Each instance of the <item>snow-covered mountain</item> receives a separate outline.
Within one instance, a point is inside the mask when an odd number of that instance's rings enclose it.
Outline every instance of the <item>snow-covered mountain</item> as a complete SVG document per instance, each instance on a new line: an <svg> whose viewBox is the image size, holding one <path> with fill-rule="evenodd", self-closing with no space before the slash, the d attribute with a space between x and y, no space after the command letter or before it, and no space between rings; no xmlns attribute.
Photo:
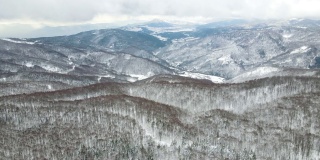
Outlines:
<svg viewBox="0 0 320 160"><path fill-rule="evenodd" d="M14 38L0 38L0 135L5 138L0 139L0 159L246 159L320 159L320 128L319 123L320 99L320 28L318 21L302 19L293 19L286 21L259 21L231 20L206 24L172 23L161 21L155 21L113 29L106 29L87 31L67 36L32 38L28 39Z"/></svg>
<svg viewBox="0 0 320 160"><path fill-rule="evenodd" d="M200 72L200 73L219 76L226 78L232 78L254 68L263 66L272 67L301 68L299 69L317 68L318 64L319 52L317 47L319 46L319 29L306 29L287 27L270 27L272 28L248 29L228 29L223 30L219 29L206 29L206 36L203 37L200 33L205 32L201 29L198 33L194 33L194 36L175 40L169 45L158 50L156 55L161 58L164 59L174 66L190 71Z"/></svg>
<svg viewBox="0 0 320 160"><path fill-rule="evenodd" d="M308 24L317 24L319 21L303 20L292 20L276 24L275 22L261 24L257 22L249 22L242 20L229 21L217 22L206 25L176 24L160 21L153 21L148 23L123 27L120 29L108 29L83 32L75 35L67 36L26 39L19 39L9 38L3 39L2 43L7 45L22 46L24 50L34 48L39 52L54 52L63 58L51 59L47 62L35 64L31 61L21 60L18 65L32 66L36 65L48 71L59 73L74 73L87 75L91 73L96 73L92 75L103 77L120 77L118 75L141 77L136 79L146 78L158 74L169 74L192 75L183 73L188 72L194 73L192 77L210 79L210 76L217 76L226 79L231 79L242 74L260 67L266 67L308 69L319 68L319 27L311 26ZM141 64L151 66L146 69L142 69ZM9 48L2 45L4 51L7 52ZM133 79L123 78L119 79L133 81ZM125 62L129 59L135 59L130 62ZM48 55L41 55L50 57L52 54ZM39 57L39 54L31 56ZM134 66L140 67L131 67L130 63ZM50 64L53 60L55 64ZM131 69L135 71L127 71ZM196 74L200 76L193 76Z"/></svg>

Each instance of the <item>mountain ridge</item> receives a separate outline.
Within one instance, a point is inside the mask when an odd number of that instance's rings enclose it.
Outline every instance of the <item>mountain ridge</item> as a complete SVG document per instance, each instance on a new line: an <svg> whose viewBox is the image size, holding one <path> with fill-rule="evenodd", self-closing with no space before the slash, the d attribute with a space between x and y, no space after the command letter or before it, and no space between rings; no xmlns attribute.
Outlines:
<svg viewBox="0 0 320 160"><path fill-rule="evenodd" d="M302 20L256 22L238 20L199 25L173 24L158 21L113 29L95 30L67 36L26 39L14 38L0 39L0 136L0 159L160 159L238 159L242 160L255 159L297 159L301 160L318 159L320 155L320 106L319 33L318 21Z"/></svg>

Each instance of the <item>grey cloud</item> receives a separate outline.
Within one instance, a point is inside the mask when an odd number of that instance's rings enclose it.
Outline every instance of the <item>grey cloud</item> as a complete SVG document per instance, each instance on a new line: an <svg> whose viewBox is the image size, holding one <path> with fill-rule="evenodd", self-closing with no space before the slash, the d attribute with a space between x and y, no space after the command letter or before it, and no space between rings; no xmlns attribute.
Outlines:
<svg viewBox="0 0 320 160"><path fill-rule="evenodd" d="M197 16L217 18L227 18L231 17L246 18L285 18L292 17L315 16L319 15L320 5L316 0L222 0L150 0L76 0L0 0L0 20L22 19L43 20L57 22L84 22L92 20L95 16L100 14L115 15L127 15L131 16L152 15L175 16L180 17ZM316 9L317 3L319 7Z"/></svg>
<svg viewBox="0 0 320 160"><path fill-rule="evenodd" d="M89 1L81 0L66 0L68 1L62 0L18 0L14 1L0 0L0 19L21 19L26 18L40 20L64 21L83 21L92 19L97 13L102 12L104 8L99 4L103 5L103 1L99 0L100 3L97 1L93 3Z"/></svg>

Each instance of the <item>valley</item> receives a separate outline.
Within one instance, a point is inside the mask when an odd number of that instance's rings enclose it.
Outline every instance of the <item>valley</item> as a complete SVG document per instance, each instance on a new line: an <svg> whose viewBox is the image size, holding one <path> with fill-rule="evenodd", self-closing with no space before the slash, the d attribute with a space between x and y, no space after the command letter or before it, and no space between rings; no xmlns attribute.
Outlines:
<svg viewBox="0 0 320 160"><path fill-rule="evenodd" d="M282 22L251 23L243 21L213 23L200 25L182 24L174 24L160 21L111 29L92 30L66 36L31 38L0 38L0 136L0 159L238 159L299 159L306 160L320 158L320 116L320 47L320 22L305 19Z"/></svg>

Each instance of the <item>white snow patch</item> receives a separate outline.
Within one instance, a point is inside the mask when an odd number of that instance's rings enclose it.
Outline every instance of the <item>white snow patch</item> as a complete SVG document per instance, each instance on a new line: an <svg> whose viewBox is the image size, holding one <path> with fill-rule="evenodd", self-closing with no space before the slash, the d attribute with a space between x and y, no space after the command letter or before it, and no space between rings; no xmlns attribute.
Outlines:
<svg viewBox="0 0 320 160"><path fill-rule="evenodd" d="M311 71L313 72L307 72L301 75L304 76L314 76L319 72L315 71Z"/></svg>
<svg viewBox="0 0 320 160"><path fill-rule="evenodd" d="M21 41L9 39L8 38L4 38L1 40L3 40L14 43L24 44L28 44L32 45L36 43L34 42L29 42L22 39L20 39Z"/></svg>
<svg viewBox="0 0 320 160"><path fill-rule="evenodd" d="M124 57L127 61L128 60L131 58L131 55L127 54L126 53Z"/></svg>
<svg viewBox="0 0 320 160"><path fill-rule="evenodd" d="M199 73L187 72L182 73L184 74L180 74L180 76L193 78L196 79L204 79L209 80L215 83L221 83L225 81L225 79L224 78L215 76L209 75Z"/></svg>
<svg viewBox="0 0 320 160"><path fill-rule="evenodd" d="M141 80L146 79L150 77L156 75L152 72L149 72L145 75L135 74L131 74L129 75L130 77L126 79L130 82L135 82Z"/></svg>
<svg viewBox="0 0 320 160"><path fill-rule="evenodd" d="M52 86L51 85L47 85L48 89L51 90L52 88Z"/></svg>
<svg viewBox="0 0 320 160"><path fill-rule="evenodd" d="M292 37L294 35L292 34L284 34L283 37L287 39Z"/></svg>
<svg viewBox="0 0 320 160"><path fill-rule="evenodd" d="M292 62L292 59L287 59L284 61L280 62L280 64L284 64Z"/></svg>
<svg viewBox="0 0 320 160"><path fill-rule="evenodd" d="M152 72L148 72L147 75L149 77L154 76L152 75L156 75Z"/></svg>
<svg viewBox="0 0 320 160"><path fill-rule="evenodd" d="M272 73L281 71L281 69L273 67L259 67L254 70L246 72L230 80L229 82L237 83L244 82L250 80L262 78L266 77L270 74Z"/></svg>
<svg viewBox="0 0 320 160"><path fill-rule="evenodd" d="M248 76L252 75L259 76L267 74L273 72L279 71L279 70L278 68L270 67L260 67L255 70L250 72L247 72L247 73Z"/></svg>
<svg viewBox="0 0 320 160"><path fill-rule="evenodd" d="M176 67L177 67L184 62L178 61L175 62L172 62L172 65ZM172 66L171 69L174 69Z"/></svg>
<svg viewBox="0 0 320 160"><path fill-rule="evenodd" d="M174 39L172 41L173 43L177 43L186 42L192 41L200 39L201 38L191 37L186 37L188 38Z"/></svg>
<svg viewBox="0 0 320 160"><path fill-rule="evenodd" d="M222 65L229 64L234 60L229 56L231 55L225 55L227 56L223 56L218 59L218 60L222 62Z"/></svg>
<svg viewBox="0 0 320 160"><path fill-rule="evenodd" d="M50 65L46 64L42 64L44 65L41 65L41 67L48 71L54 72L58 72L59 74L59 72L63 73L60 68Z"/></svg>
<svg viewBox="0 0 320 160"><path fill-rule="evenodd" d="M100 77L111 78L115 78L115 75L104 75Z"/></svg>
<svg viewBox="0 0 320 160"><path fill-rule="evenodd" d="M100 82L103 76L105 78L110 78L114 79L115 77L115 75L95 75L99 77L97 78L98 82Z"/></svg>
<svg viewBox="0 0 320 160"><path fill-rule="evenodd" d="M294 50L289 54L292 54L303 53L307 52L312 48L310 48L307 46L303 46L299 48Z"/></svg>
<svg viewBox="0 0 320 160"><path fill-rule="evenodd" d="M157 35L152 35L162 41L167 41L167 38Z"/></svg>
<svg viewBox="0 0 320 160"><path fill-rule="evenodd" d="M158 55L160 52L161 51L157 51L152 53L155 55Z"/></svg>
<svg viewBox="0 0 320 160"><path fill-rule="evenodd" d="M308 27L298 26L295 28L307 29L307 28Z"/></svg>
<svg viewBox="0 0 320 160"><path fill-rule="evenodd" d="M33 65L32 62L27 62L25 65L30 68L30 67L34 67L34 63Z"/></svg>
<svg viewBox="0 0 320 160"><path fill-rule="evenodd" d="M77 65L73 65L71 69L66 70L59 72L62 73L66 74L75 70L76 66ZM58 68L58 70L59 70L59 69ZM54 70L54 72L55 72L55 71Z"/></svg>
<svg viewBox="0 0 320 160"><path fill-rule="evenodd" d="M132 82L136 82L137 80L137 79L130 77L126 79L128 80L126 81Z"/></svg>
<svg viewBox="0 0 320 160"><path fill-rule="evenodd" d="M130 74L130 76L138 79L138 80L142 80L148 78L149 76L144 75L140 75Z"/></svg>
<svg viewBox="0 0 320 160"><path fill-rule="evenodd" d="M71 59L71 57L68 57L68 62L69 60L68 64L70 65L74 64L73 63Z"/></svg>

